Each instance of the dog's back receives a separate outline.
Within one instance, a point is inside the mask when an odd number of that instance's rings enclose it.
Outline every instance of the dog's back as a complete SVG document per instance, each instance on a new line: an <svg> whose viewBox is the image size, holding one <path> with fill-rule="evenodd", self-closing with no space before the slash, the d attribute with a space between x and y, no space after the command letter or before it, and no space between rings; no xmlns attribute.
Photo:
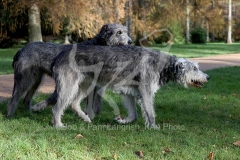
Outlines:
<svg viewBox="0 0 240 160"><path fill-rule="evenodd" d="M62 67L66 68L66 66L73 66L74 68L78 68L96 65L100 63L103 63L99 76L99 81L104 81L109 82L117 71L120 69L121 71L115 80L118 81L118 79L123 79L123 77L127 77L132 74L134 70L138 70L135 72L145 72L139 68L146 68L151 67L151 69L155 70L159 69L160 70L166 66L167 66L169 62L170 56L164 53L151 50L140 47L130 46L120 46L116 47L102 46L84 46L78 45L76 53L70 51L65 51L61 53L54 59L52 64L55 68ZM86 72L85 75L93 78L94 75L90 72ZM142 67L143 64L146 67ZM79 71L81 72L81 68ZM136 74L138 73L133 73ZM136 78L138 77L133 77Z"/></svg>
<svg viewBox="0 0 240 160"><path fill-rule="evenodd" d="M66 45L61 45L52 43L38 42L31 42L33 43L29 43L17 52L13 58L12 66L15 68L15 64L21 63L20 67L21 66L22 67L26 66L27 67L37 67L41 69L44 72L49 75L51 71L50 68L51 64L51 60L59 53L62 48L68 46Z"/></svg>

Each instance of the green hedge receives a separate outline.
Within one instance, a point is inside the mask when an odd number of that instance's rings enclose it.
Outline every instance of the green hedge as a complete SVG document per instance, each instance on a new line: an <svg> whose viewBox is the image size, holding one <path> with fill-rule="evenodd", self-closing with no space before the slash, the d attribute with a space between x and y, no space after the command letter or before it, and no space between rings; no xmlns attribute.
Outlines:
<svg viewBox="0 0 240 160"><path fill-rule="evenodd" d="M206 44L206 36L207 36L206 32L203 28L199 27L195 28L195 29L191 31L191 41L192 43L201 44Z"/></svg>

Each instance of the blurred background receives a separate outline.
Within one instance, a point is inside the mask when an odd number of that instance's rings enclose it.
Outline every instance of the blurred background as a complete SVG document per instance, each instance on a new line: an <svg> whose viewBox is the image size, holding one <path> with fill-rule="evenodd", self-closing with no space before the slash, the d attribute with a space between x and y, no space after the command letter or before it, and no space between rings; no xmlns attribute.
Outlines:
<svg viewBox="0 0 240 160"><path fill-rule="evenodd" d="M10 47L15 44L36 41L63 43L67 43L80 42L94 37L99 31L102 25L109 23L119 23L128 27L129 35L133 40L135 45L139 45L139 39L146 37L145 46L155 43L165 43L169 41L170 37L169 32L158 32L158 34L150 35L155 30L166 28L174 35L173 43L177 44L188 43L224 42L232 43L240 40L240 0L103 0L13 0L1 0L0 5L0 48L5 48Z"/></svg>

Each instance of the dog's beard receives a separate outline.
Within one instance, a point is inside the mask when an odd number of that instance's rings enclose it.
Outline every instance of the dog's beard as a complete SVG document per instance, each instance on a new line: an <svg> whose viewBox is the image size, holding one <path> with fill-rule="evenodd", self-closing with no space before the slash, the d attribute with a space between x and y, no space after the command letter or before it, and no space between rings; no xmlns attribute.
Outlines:
<svg viewBox="0 0 240 160"><path fill-rule="evenodd" d="M128 44L129 38L127 38L121 37L123 38L110 37L107 41L107 45L112 46L119 46L130 45ZM119 40L116 40L117 39Z"/></svg>

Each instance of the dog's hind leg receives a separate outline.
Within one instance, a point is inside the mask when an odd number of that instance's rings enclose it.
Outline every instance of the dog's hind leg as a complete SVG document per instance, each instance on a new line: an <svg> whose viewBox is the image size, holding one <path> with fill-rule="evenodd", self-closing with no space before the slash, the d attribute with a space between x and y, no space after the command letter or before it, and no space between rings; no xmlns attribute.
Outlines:
<svg viewBox="0 0 240 160"><path fill-rule="evenodd" d="M43 110L50 105L55 105L57 101L57 92L58 91L54 90L54 93L50 95L50 97L46 100L44 100L38 103L31 107L32 110L34 111L38 111Z"/></svg>
<svg viewBox="0 0 240 160"><path fill-rule="evenodd" d="M22 69L21 64L17 66L20 68L15 69L14 78L14 85L12 94L12 98L9 101L7 107L7 116L9 117L13 116L17 108L19 101L22 97L29 89L32 86L33 82L31 73L27 72L22 73Z"/></svg>
<svg viewBox="0 0 240 160"><path fill-rule="evenodd" d="M87 97L86 100L86 105L84 111L89 117L91 119L92 119L96 116L95 115L93 108L94 91L91 91Z"/></svg>
<svg viewBox="0 0 240 160"><path fill-rule="evenodd" d="M101 88L96 86L93 91L91 91L87 97L85 112L90 118L91 119L93 119L97 113L98 114L99 114L102 108L102 97L104 93L103 94L101 90L100 90Z"/></svg>
<svg viewBox="0 0 240 160"><path fill-rule="evenodd" d="M26 109L31 109L32 99L36 91L41 83L43 76L43 74L39 72L36 74L36 72L34 77L35 79L34 83L27 93L23 101L24 104Z"/></svg>
<svg viewBox="0 0 240 160"><path fill-rule="evenodd" d="M127 109L128 117L121 119L123 118L119 118L115 120L119 123L120 123L124 124L133 122L133 121L137 120L137 116L136 107L135 97L134 97L130 95L125 95L123 100L124 104L124 107Z"/></svg>
<svg viewBox="0 0 240 160"><path fill-rule="evenodd" d="M78 96L79 86L79 82L77 78L77 73L69 73L72 71L66 70L65 73L69 72L68 76L61 72L59 74L56 70L56 74L57 73L55 78L57 95L57 102L53 108L52 110L53 116L53 122L55 127L64 127L63 123L61 121L61 117L64 113L64 111L73 100Z"/></svg>
<svg viewBox="0 0 240 160"><path fill-rule="evenodd" d="M53 118L53 123L55 127L64 127L63 123L61 121L61 117L64 113L64 111L67 107L69 103L73 98L74 97L74 93L70 94L71 95L66 95L65 93L65 95L61 93L63 91L60 91L59 94L57 101L57 102L53 108L52 110ZM76 92L75 93L76 95Z"/></svg>
<svg viewBox="0 0 240 160"><path fill-rule="evenodd" d="M12 117L13 116L18 105L19 100L20 100L23 95L24 91L18 84L14 83L14 85L12 97L9 101L7 107L7 115L8 117Z"/></svg>
<svg viewBox="0 0 240 160"><path fill-rule="evenodd" d="M146 86L142 85L140 85L139 87L140 95L142 95L138 97L138 101L141 108L142 114L145 119L145 126L151 128L156 128L156 129L158 128L155 123L155 115L153 103L153 96L152 92L146 89Z"/></svg>
<svg viewBox="0 0 240 160"><path fill-rule="evenodd" d="M104 93L102 93L100 89L101 89L101 88L97 86L94 88L93 103L93 110L95 114L99 114L102 108L102 97Z"/></svg>
<svg viewBox="0 0 240 160"><path fill-rule="evenodd" d="M52 111L53 117L52 121L53 119L53 125L56 127L64 127L63 123L61 121L61 116L63 115L64 111L64 110L67 106L66 100L65 102L60 100L59 100L53 108Z"/></svg>
<svg viewBox="0 0 240 160"><path fill-rule="evenodd" d="M78 95L74 100L72 104L72 108L78 115L78 116L86 122L89 123L91 123L91 121L88 115L87 115L83 112L81 108L80 103L82 99L82 97L81 93L78 93Z"/></svg>

